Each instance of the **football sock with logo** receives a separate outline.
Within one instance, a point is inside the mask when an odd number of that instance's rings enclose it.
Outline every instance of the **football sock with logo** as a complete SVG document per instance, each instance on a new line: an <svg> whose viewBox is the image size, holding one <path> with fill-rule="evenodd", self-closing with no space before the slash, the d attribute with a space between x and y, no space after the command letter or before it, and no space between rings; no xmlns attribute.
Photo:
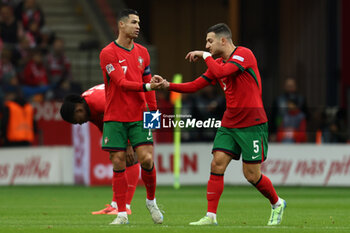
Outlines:
<svg viewBox="0 0 350 233"><path fill-rule="evenodd" d="M258 182L254 185L265 197L269 199L270 203L273 205L277 203L279 199L279 198L272 184L272 183L268 177L262 174L261 173L261 177Z"/></svg>
<svg viewBox="0 0 350 233"><path fill-rule="evenodd" d="M152 200L155 198L156 182L156 170L153 163L153 167L150 170L146 169L141 166L141 177L145 185L147 194L147 198L148 200Z"/></svg>
<svg viewBox="0 0 350 233"><path fill-rule="evenodd" d="M119 171L113 170L113 182L112 186L114 194L114 199L115 197L117 204L119 213L120 212L125 212L126 210L126 195L128 187L128 184L125 169Z"/></svg>
<svg viewBox="0 0 350 233"><path fill-rule="evenodd" d="M208 182L207 189L207 197L208 205L207 212L213 213L216 214L217 209L219 201L220 198L224 188L224 176L223 174L219 174L211 173L210 178Z"/></svg>
<svg viewBox="0 0 350 233"><path fill-rule="evenodd" d="M128 184L128 188L126 196L126 203L130 205L136 189L137 184L138 184L140 172L140 164L138 163L134 164L134 165L126 167L126 173Z"/></svg>

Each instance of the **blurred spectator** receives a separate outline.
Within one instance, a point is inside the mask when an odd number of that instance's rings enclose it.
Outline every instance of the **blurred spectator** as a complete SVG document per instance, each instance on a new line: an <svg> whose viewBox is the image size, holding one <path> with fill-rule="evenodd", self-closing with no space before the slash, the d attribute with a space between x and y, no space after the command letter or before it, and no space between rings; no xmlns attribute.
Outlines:
<svg viewBox="0 0 350 233"><path fill-rule="evenodd" d="M5 5L1 7L0 12L0 36L2 39L4 43L8 43L13 44L13 46L18 42L18 38L22 33L22 28L21 26L17 21L14 15L13 10L10 6Z"/></svg>
<svg viewBox="0 0 350 233"><path fill-rule="evenodd" d="M289 100L293 100L300 112L301 111L307 118L307 111L306 102L304 96L299 93L298 92L297 87L296 80L292 78L288 78L285 80L284 87L284 93L276 98L273 103L271 113L271 119L269 124L270 130L270 140L275 142L276 138L276 134L277 130L280 126L283 118L286 113L287 113L288 109L288 102Z"/></svg>
<svg viewBox="0 0 350 233"><path fill-rule="evenodd" d="M41 39L41 34L40 29L37 22L33 21L31 21L28 26L28 30L26 30L24 35L27 39L29 43L30 48L39 48L39 46L37 46L41 43L42 37Z"/></svg>
<svg viewBox="0 0 350 233"><path fill-rule="evenodd" d="M28 146L33 143L35 134L34 129L34 110L32 106L22 97L19 89L8 90L5 96L5 102L4 107L2 112L1 129L1 136L4 146Z"/></svg>
<svg viewBox="0 0 350 233"><path fill-rule="evenodd" d="M330 109L326 109L323 115L323 125L321 126L322 134L322 142L327 143L344 143L348 142L349 139L347 123L347 119L346 110L344 109L337 109L339 108L333 109L333 110L329 108Z"/></svg>
<svg viewBox="0 0 350 233"><path fill-rule="evenodd" d="M306 132L306 118L304 113L300 111L300 110L295 99L289 99L287 102L287 111L284 115L282 119L282 121L278 129L277 134L277 142L290 143L298 143L305 142L307 141Z"/></svg>
<svg viewBox="0 0 350 233"><path fill-rule="evenodd" d="M7 49L3 49L1 54L0 67L0 84L3 85L7 85L9 84L11 79L16 76L16 71L14 66L11 62L12 54L11 50Z"/></svg>
<svg viewBox="0 0 350 233"><path fill-rule="evenodd" d="M21 37L19 42L16 46L13 53L13 63L16 65L17 73L21 73L26 65L29 61L31 58L31 50L30 46L29 41L24 35L23 37Z"/></svg>
<svg viewBox="0 0 350 233"><path fill-rule="evenodd" d="M64 50L64 43L63 39L59 38L58 38L54 40L52 51L47 55L46 60L46 65L48 73L49 79L49 83L51 84L58 83L71 77L71 65L68 59L65 55Z"/></svg>
<svg viewBox="0 0 350 233"><path fill-rule="evenodd" d="M44 15L39 4L37 4L36 0L24 0L24 1L20 3L17 7L15 12L16 16L21 22L23 26L24 30L29 30L30 21L31 22L36 22L39 28L42 28L44 25Z"/></svg>
<svg viewBox="0 0 350 233"><path fill-rule="evenodd" d="M32 58L28 63L24 69L23 74L23 84L25 85L32 86L36 86L47 85L48 83L48 78L46 70L43 61L43 56L40 50L35 50Z"/></svg>
<svg viewBox="0 0 350 233"><path fill-rule="evenodd" d="M43 52L45 54L47 54L49 51L55 40L55 33L48 28L49 27L44 26L40 31L40 40L38 46Z"/></svg>

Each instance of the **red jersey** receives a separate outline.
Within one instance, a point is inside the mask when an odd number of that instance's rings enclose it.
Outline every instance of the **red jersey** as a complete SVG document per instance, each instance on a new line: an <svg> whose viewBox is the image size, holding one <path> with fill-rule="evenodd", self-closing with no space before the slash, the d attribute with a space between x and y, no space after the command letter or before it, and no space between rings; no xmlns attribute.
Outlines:
<svg viewBox="0 0 350 233"><path fill-rule="evenodd" d="M100 63L104 78L105 86L106 103L105 110L104 121L132 122L137 121L141 121L143 118L143 111L147 110L147 105L150 110L156 110L157 108L154 91L146 92L144 83L149 83L151 79L150 64L150 57L146 48L136 43L131 50L122 47L115 42L112 42L103 49L100 54Z"/></svg>
<svg viewBox="0 0 350 233"><path fill-rule="evenodd" d="M189 83L179 84L170 84L170 90L185 92L192 92L211 84L219 83L225 94L226 100L226 110L223 117L221 125L228 128L240 128L252 126L267 122L267 119L262 100L262 89L261 80L256 59L251 50L244 47L237 47L230 56L230 58L226 61L221 58L215 60L210 56L205 59L208 69L201 77Z"/></svg>
<svg viewBox="0 0 350 233"><path fill-rule="evenodd" d="M46 70L43 64L37 64L32 60L30 61L29 61L25 67L23 72L24 82L25 85L34 86L47 85L48 83L48 79Z"/></svg>
<svg viewBox="0 0 350 233"><path fill-rule="evenodd" d="M101 132L103 131L103 121L105 105L105 86L104 84L100 84L93 87L83 93L82 96L85 100L89 108L90 112L90 119L89 121L98 127Z"/></svg>

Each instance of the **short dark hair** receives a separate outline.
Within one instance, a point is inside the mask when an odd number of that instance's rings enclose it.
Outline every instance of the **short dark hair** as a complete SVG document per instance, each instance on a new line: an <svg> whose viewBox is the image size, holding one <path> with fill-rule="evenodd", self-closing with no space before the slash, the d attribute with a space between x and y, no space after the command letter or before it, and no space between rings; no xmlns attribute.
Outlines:
<svg viewBox="0 0 350 233"><path fill-rule="evenodd" d="M60 112L62 119L72 124L74 124L74 116L75 108L77 103L84 103L84 98L79 95L75 94L71 94L65 97L61 107Z"/></svg>
<svg viewBox="0 0 350 233"><path fill-rule="evenodd" d="M207 34L211 32L213 32L217 35L222 35L229 39L232 39L232 34L230 28L224 23L221 23L214 25L210 27L207 31Z"/></svg>
<svg viewBox="0 0 350 233"><path fill-rule="evenodd" d="M129 17L130 13L131 14L139 16L139 14L136 10L130 9L125 9L121 10L118 14L117 18L117 22L118 22L124 18L127 17Z"/></svg>

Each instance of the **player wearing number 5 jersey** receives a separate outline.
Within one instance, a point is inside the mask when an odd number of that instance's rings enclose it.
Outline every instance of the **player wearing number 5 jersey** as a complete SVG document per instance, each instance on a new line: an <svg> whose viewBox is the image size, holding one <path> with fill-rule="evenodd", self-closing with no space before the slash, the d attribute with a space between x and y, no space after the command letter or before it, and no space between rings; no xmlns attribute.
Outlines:
<svg viewBox="0 0 350 233"><path fill-rule="evenodd" d="M215 138L212 152L213 156L211 164L211 173L207 188L207 196L208 206L206 216L196 222L189 223L192 225L204 225L217 224L216 215L219 200L224 188L224 173L228 165L232 159L238 160L242 154L243 168L244 177L259 190L270 201L272 208L270 219L267 225L276 225L281 222L283 213L286 203L283 199L279 198L269 178L261 173L261 164L266 158L268 146L267 119L263 105L262 98L262 85L256 59L252 52L248 49L244 47L236 47L233 43L231 37L231 32L227 25L223 24L218 24L209 28L207 32L206 43L206 47L211 53L200 51L193 51L187 54L186 59L193 61L203 58L208 68L202 76L191 82L179 84L171 83L170 84L159 76L155 77L152 81L162 83L162 88L169 88L169 90L179 92L194 92L208 85L212 84L219 83L225 94L226 100L226 109L222 121L222 125L218 130ZM215 61L211 55L219 56Z"/></svg>
<svg viewBox="0 0 350 233"><path fill-rule="evenodd" d="M141 166L141 177L145 185L147 194L146 205L154 222L159 224L163 222L163 216L157 205L155 197L156 183L156 171L153 161L153 140L151 131L143 129L142 118L143 120L143 112L147 110L154 110L157 108L154 91L151 91L151 87L156 85L148 83L151 79L150 64L150 57L146 48L134 42L134 39L138 37L140 26L139 27L140 20L137 12L133 10L128 9L120 12L118 16L118 38L101 50L100 57L100 64L104 78L106 98L106 102L104 120L102 148L110 153L110 157L113 164L113 169L115 180L113 184L113 189L116 193L118 209L119 213L111 224L116 225L128 223L128 217L126 213L126 201L125 197L127 192L128 182L125 172L125 153L128 138L136 153Z"/></svg>
<svg viewBox="0 0 350 233"><path fill-rule="evenodd" d="M64 120L72 124L82 124L89 121L99 128L101 134L103 130L103 121L105 105L105 84L101 84L93 87L84 92L82 95L73 94L66 96L60 110L61 115ZM131 202L139 179L140 165L137 160L137 158L130 144L127 149L127 161L126 174L128 181L128 188L126 198L127 213L131 215ZM92 214L117 214L118 212L116 200L116 194L114 191L111 204L107 204L105 208L99 211L92 212ZM112 177L112 184L114 181L115 177Z"/></svg>

